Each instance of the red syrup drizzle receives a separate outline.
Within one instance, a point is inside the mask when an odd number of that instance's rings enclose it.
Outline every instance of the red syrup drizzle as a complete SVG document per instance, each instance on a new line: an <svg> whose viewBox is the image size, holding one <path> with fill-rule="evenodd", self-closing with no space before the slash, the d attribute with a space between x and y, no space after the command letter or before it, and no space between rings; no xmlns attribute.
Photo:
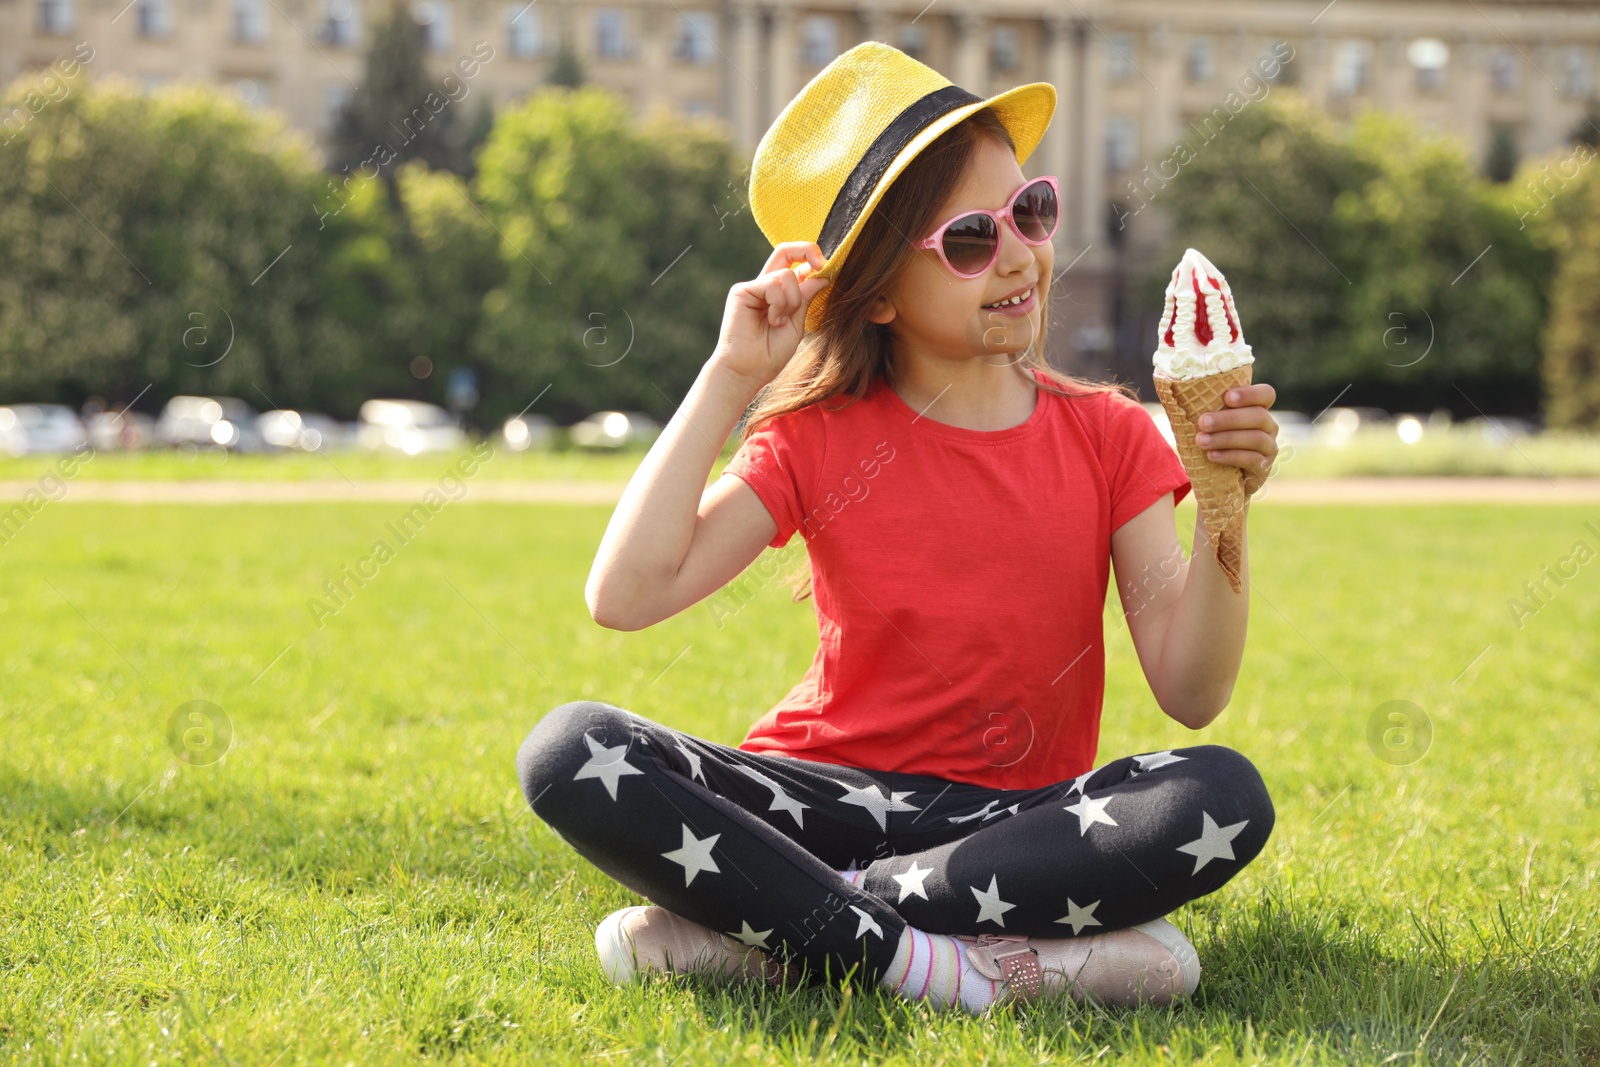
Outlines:
<svg viewBox="0 0 1600 1067"><path fill-rule="evenodd" d="M1223 295L1223 304L1226 317L1230 327L1232 342L1237 343L1240 339L1240 331L1231 302ZM1222 288L1222 284L1217 278L1207 276L1220 295Z"/></svg>
<svg viewBox="0 0 1600 1067"><path fill-rule="evenodd" d="M1206 305L1205 295L1201 289L1199 276L1197 272L1193 277L1193 285L1196 298L1196 308L1194 328L1194 333L1197 341L1203 346L1209 345L1213 336L1206 310Z"/></svg>
<svg viewBox="0 0 1600 1067"><path fill-rule="evenodd" d="M1177 305L1176 294L1172 298L1172 308L1170 317L1168 321L1168 327L1165 334L1165 342L1167 347L1171 348L1175 346L1174 329L1176 317Z"/></svg>

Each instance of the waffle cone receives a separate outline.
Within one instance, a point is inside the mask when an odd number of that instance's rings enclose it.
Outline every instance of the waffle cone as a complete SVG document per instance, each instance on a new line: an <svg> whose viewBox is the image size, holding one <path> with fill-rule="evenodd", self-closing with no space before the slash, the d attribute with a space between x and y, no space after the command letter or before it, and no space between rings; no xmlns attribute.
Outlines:
<svg viewBox="0 0 1600 1067"><path fill-rule="evenodd" d="M1170 421L1180 459L1191 481L1195 499L1218 562L1236 593L1240 591L1247 496L1244 490L1244 473L1240 468L1211 461L1195 440L1200 415L1224 408L1223 396L1227 389L1251 384L1252 363L1192 379L1170 379L1154 375L1156 390Z"/></svg>

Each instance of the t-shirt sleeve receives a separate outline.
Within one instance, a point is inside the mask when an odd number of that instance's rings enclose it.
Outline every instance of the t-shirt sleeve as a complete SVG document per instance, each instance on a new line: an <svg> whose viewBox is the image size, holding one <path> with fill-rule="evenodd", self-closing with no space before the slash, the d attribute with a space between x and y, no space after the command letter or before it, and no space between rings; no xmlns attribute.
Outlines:
<svg viewBox="0 0 1600 1067"><path fill-rule="evenodd" d="M1111 528L1113 532L1169 492L1175 493L1174 504L1181 502L1192 489L1192 484L1174 447L1166 441L1155 422L1141 404L1121 393L1107 392L1101 443L1101 459L1110 490Z"/></svg>
<svg viewBox="0 0 1600 1067"><path fill-rule="evenodd" d="M810 499L822 464L825 436L822 421L815 409L803 409L774 418L747 437L723 471L745 481L757 495L777 525L777 533L768 546L781 549L802 526L806 512L806 501Z"/></svg>

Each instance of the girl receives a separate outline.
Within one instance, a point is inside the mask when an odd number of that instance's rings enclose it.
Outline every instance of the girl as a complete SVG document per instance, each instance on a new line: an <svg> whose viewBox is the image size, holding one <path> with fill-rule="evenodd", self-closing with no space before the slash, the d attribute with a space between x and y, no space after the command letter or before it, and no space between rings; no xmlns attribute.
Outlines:
<svg viewBox="0 0 1600 1067"><path fill-rule="evenodd" d="M1226 884L1267 842L1275 812L1260 775L1242 754L1211 744L1094 763L1104 680L1102 606L1113 561L1130 633L1157 702L1172 718L1198 731L1227 705L1243 653L1248 597L1233 592L1197 519L1192 564L1182 558L1173 508L1192 487L1176 455L1129 393L1057 373L1042 360L1059 207L1055 178L1025 179L1020 168L1048 125L1056 94L1041 82L982 100L890 46L868 41L834 60L785 110L756 150L750 206L775 249L759 277L731 288L716 350L627 487L600 545L585 593L595 621L635 631L685 610L799 532L807 547L821 641L809 671L736 748L711 743L597 700L562 704L537 724L518 754L522 784L533 810L601 870L656 903L611 914L595 934L603 969L618 983L648 969L777 981L793 975L858 973L897 995L977 1012L999 1001L1063 993L1110 1003L1166 1002L1194 993L1200 971L1192 944L1163 915ZM1272 387L1256 383L1208 417L1213 459L1242 468L1250 493L1264 482L1276 451ZM743 444L716 484L705 488L712 464L742 414Z"/></svg>

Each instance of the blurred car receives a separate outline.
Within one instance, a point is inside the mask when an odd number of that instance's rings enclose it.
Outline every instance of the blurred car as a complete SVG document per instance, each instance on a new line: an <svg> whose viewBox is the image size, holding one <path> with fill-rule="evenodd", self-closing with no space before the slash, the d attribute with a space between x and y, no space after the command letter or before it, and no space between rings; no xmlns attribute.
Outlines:
<svg viewBox="0 0 1600 1067"><path fill-rule="evenodd" d="M1484 442L1495 445L1505 445L1520 437L1524 437L1538 433L1541 427L1533 420L1508 416L1477 416L1466 420L1461 424L1463 428L1480 434Z"/></svg>
<svg viewBox="0 0 1600 1067"><path fill-rule="evenodd" d="M90 416L87 422L88 437L93 448L97 451L129 450L150 447L156 440L155 420L146 414L130 410L118 411L103 411Z"/></svg>
<svg viewBox="0 0 1600 1067"><path fill-rule="evenodd" d="M1311 421L1312 439L1337 445L1345 443L1359 430L1385 424L1391 421L1388 413L1381 409L1370 407L1329 407Z"/></svg>
<svg viewBox="0 0 1600 1067"><path fill-rule="evenodd" d="M0 449L16 456L32 453L67 453L88 441L86 428L71 407L55 404L23 404L0 408Z"/></svg>
<svg viewBox="0 0 1600 1067"><path fill-rule="evenodd" d="M1171 426L1170 419L1163 405L1159 402L1144 402L1142 405L1167 443L1175 448L1176 442Z"/></svg>
<svg viewBox="0 0 1600 1067"><path fill-rule="evenodd" d="M507 419L502 427L501 434L505 444L509 450L518 452L533 449L541 449L549 447L553 440L555 431L554 423L544 416L524 414Z"/></svg>
<svg viewBox="0 0 1600 1067"><path fill-rule="evenodd" d="M323 451L335 450L348 444L353 434L346 426L323 414L286 409L278 409L262 413L256 420L256 432L268 448L284 450Z"/></svg>
<svg viewBox="0 0 1600 1067"><path fill-rule="evenodd" d="M1277 438L1280 447L1287 445L1299 446L1310 442L1314 436L1310 418L1302 412L1289 410L1283 411L1271 410L1271 414L1280 429Z"/></svg>
<svg viewBox="0 0 1600 1067"><path fill-rule="evenodd" d="M256 413L245 401L234 397L180 396L169 399L156 424L157 439L171 446L216 447L238 451L253 451L261 449L261 440L256 431Z"/></svg>
<svg viewBox="0 0 1600 1067"><path fill-rule="evenodd" d="M637 412L604 411L593 414L568 429L574 445L585 448L619 448L632 443L654 440L661 432L661 426L648 416Z"/></svg>
<svg viewBox="0 0 1600 1067"><path fill-rule="evenodd" d="M357 443L362 447L373 451L394 450L409 455L459 449L466 444L466 436L449 413L436 405L420 401L391 399L372 399L363 403L359 411L360 424L357 433Z"/></svg>

